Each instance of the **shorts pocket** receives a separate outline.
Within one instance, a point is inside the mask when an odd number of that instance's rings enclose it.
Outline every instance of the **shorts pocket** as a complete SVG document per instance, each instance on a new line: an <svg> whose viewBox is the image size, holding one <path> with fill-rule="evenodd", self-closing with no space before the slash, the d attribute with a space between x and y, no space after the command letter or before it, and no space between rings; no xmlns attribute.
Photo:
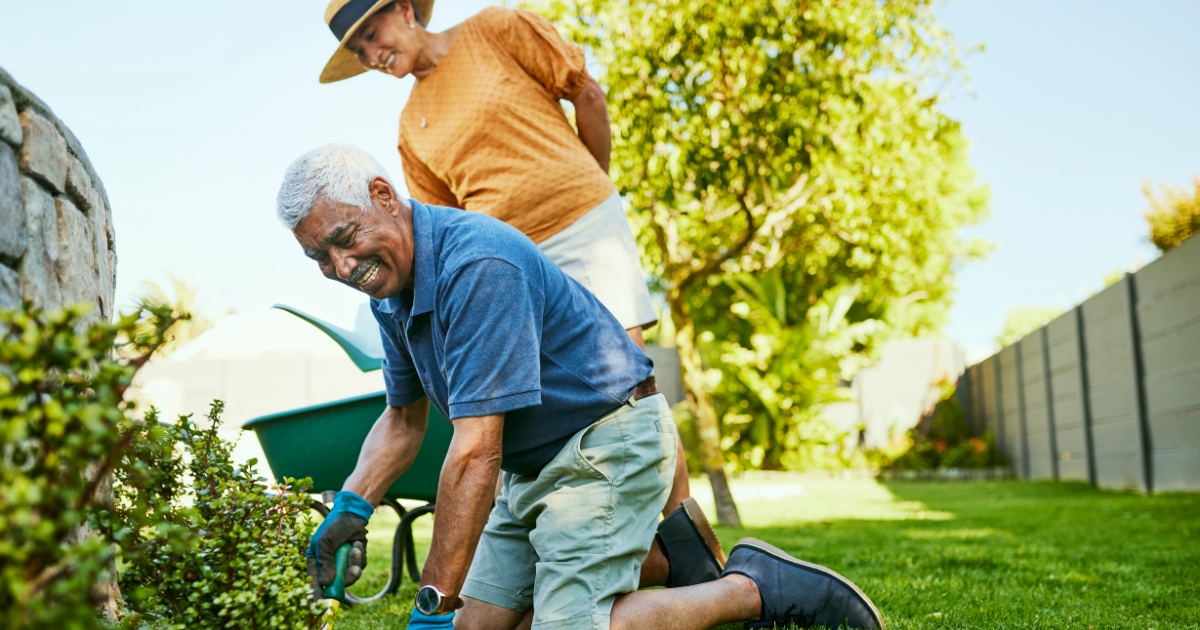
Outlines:
<svg viewBox="0 0 1200 630"><path fill-rule="evenodd" d="M627 452L627 445L622 433L618 417L609 417L581 431L573 442L576 458L581 469L602 480L610 482L620 477L625 467Z"/></svg>

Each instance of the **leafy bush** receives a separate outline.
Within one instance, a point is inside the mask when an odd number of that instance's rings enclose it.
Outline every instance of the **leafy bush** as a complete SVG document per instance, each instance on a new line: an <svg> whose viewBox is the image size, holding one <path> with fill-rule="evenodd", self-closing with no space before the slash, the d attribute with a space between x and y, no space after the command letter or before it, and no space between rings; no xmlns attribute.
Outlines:
<svg viewBox="0 0 1200 630"><path fill-rule="evenodd" d="M143 422L129 416L134 406L123 399L137 369L162 345L172 324L188 317L165 306L145 305L114 323L88 320L86 305L47 314L29 309L0 313L0 532L0 629L55 628L86 630L103 626L96 607L106 603L110 616L118 616L118 604L125 603L133 614L122 615L124 627L145 623L168 628L316 628L322 620L305 575L303 549L312 530L304 484L268 489L250 461L244 468L232 465L231 446L217 435L222 404L214 403L206 430L183 417L174 425L161 424L153 410ZM124 568L120 583L127 598L121 603L108 588L118 560Z"/></svg>
<svg viewBox="0 0 1200 630"><path fill-rule="evenodd" d="M153 409L139 429L146 448L129 451L117 478L113 536L127 552L123 558L127 564L120 583L132 608L146 619L171 629L212 628L253 628L306 629L320 626L324 608L312 598L303 552L314 525L306 516L310 504L307 479L291 487L278 485L267 491L266 480L255 471L256 459L239 468L231 459L233 445L218 435L223 404L219 400L210 407L208 428L200 429L189 416L181 416L174 425L160 424ZM138 529L132 526L146 504L158 508L156 529ZM166 534L179 527L195 533L182 538ZM170 497L165 503L155 503L159 496Z"/></svg>
<svg viewBox="0 0 1200 630"><path fill-rule="evenodd" d="M978 437L971 436L962 407L954 393L952 384L947 389L932 413L908 434L909 448L889 462L885 463L884 468L895 470L931 470L949 468L979 469L1003 466L1005 462L1003 455L997 448L994 436L989 431Z"/></svg>
<svg viewBox="0 0 1200 630"><path fill-rule="evenodd" d="M98 626L96 608L109 596L97 584L110 582L116 552L109 540L90 534L87 526L104 498L107 475L135 437L124 414L130 406L122 400L135 372L161 343L165 331L181 317L166 310L140 310L115 322L88 322L88 307L80 305L49 314L28 310L0 312L0 525L0 628L90 628ZM149 512L131 515L131 528L153 527ZM113 353L119 337L123 339L119 353Z"/></svg>

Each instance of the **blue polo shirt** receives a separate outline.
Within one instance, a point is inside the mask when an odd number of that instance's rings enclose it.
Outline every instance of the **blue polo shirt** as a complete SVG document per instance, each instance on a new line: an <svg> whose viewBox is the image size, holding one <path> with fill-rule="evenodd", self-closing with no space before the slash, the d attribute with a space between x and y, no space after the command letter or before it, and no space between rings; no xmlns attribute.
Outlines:
<svg viewBox="0 0 1200 630"><path fill-rule="evenodd" d="M380 327L385 354L383 365L388 405L405 406L427 396L448 420L505 413L502 470L533 476L561 450L570 437L628 401L641 381L651 374L652 362L630 339L618 321L591 293L559 269L522 232L484 214L421 204L413 200L414 287L394 297L370 302Z"/></svg>

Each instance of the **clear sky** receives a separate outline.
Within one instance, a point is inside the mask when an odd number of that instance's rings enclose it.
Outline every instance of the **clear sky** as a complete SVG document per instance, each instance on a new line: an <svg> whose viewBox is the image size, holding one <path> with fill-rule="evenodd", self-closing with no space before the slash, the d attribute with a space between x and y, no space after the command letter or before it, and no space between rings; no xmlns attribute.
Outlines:
<svg viewBox="0 0 1200 630"><path fill-rule="evenodd" d="M322 87L315 80L336 43L321 20L326 2L314 0L251 0L172 3L132 0L104 3L72 2L0 2L0 65L46 101L80 138L106 185L113 204L119 262L118 303L144 279L164 280L167 270L199 284L215 309L249 310L282 301L349 324L362 295L321 278L273 216L274 196L285 164L302 152L330 140L354 143L372 152L402 186L402 175L395 147L397 121L411 82L373 73ZM969 56L971 83L946 103L947 112L964 123L976 167L993 192L991 220L973 231L999 245L990 259L963 268L948 334L973 349L986 348L999 331L1006 309L1026 305L1072 305L1100 286L1103 275L1156 257L1146 240L1140 184L1144 179L1184 185L1200 170L1200 84L1198 80L1200 2L1185 0L1131 3L1106 0L1017 1L956 0L939 9L944 22L964 45L983 44L987 50ZM445 29L492 3L479 0L443 0L436 5L431 29Z"/></svg>

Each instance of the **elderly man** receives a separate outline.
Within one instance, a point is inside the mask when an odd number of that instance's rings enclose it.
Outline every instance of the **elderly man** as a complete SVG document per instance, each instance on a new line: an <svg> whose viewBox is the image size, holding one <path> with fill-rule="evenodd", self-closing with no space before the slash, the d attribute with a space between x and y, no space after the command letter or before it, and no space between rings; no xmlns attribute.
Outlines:
<svg viewBox="0 0 1200 630"><path fill-rule="evenodd" d="M670 410L655 389L650 361L597 299L561 271L522 233L489 216L422 204L399 197L383 169L368 154L347 145L325 145L291 163L278 196L278 215L325 276L369 294L386 350L384 369L388 405L363 445L358 463L310 545L310 571L321 586L333 581L333 552L346 542L355 542L353 574L362 572L367 521L386 490L412 463L425 432L430 401L454 424L454 436L442 470L432 543L409 628L511 629L704 628L740 619L757 628L781 624L883 627L876 608L856 586L829 569L798 560L760 541L747 538L734 547L719 579L673 589L636 592L640 566L654 542L658 514L667 500L675 464L676 435ZM493 506L494 479L503 470L503 487Z"/></svg>

